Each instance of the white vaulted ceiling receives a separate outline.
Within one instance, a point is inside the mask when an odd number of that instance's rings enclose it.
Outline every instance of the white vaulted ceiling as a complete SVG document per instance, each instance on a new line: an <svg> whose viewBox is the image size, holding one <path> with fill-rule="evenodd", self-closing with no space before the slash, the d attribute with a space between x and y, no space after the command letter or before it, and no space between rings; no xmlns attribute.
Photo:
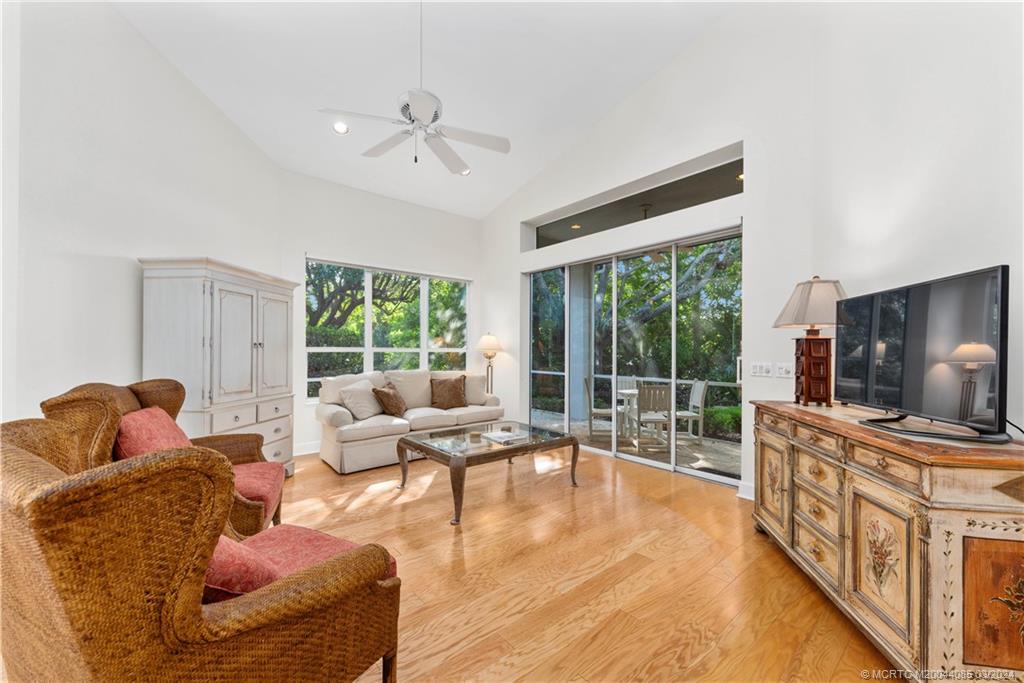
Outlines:
<svg viewBox="0 0 1024 683"><path fill-rule="evenodd" d="M643 81L648 80L721 12L720 6L677 3L442 3L424 5L424 86L443 100L443 123L510 137L513 152L503 155L455 142L451 143L474 170L469 177L453 176L420 144L419 165L412 164L413 145L407 143L381 158L364 158L360 153L395 131L389 124L350 119L351 133L341 137L330 132L331 119L315 111L324 106L395 117L399 94L418 85L418 5L410 3L253 4L213 3L119 4L120 12L172 63L274 160L285 168L387 196L472 217L482 217L578 140L581 132L602 117Z"/></svg>

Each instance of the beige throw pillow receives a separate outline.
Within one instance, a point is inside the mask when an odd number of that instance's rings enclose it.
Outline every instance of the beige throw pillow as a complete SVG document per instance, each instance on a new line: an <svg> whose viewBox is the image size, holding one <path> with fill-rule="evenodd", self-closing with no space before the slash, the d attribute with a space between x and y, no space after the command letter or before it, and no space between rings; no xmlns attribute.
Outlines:
<svg viewBox="0 0 1024 683"><path fill-rule="evenodd" d="M466 380L465 375L449 379L431 379L431 407L442 409L454 408L467 406L465 387Z"/></svg>
<svg viewBox="0 0 1024 683"><path fill-rule="evenodd" d="M343 404L353 415L358 420L363 420L382 413L383 409L374 395L374 385L368 380L361 380L337 390Z"/></svg>

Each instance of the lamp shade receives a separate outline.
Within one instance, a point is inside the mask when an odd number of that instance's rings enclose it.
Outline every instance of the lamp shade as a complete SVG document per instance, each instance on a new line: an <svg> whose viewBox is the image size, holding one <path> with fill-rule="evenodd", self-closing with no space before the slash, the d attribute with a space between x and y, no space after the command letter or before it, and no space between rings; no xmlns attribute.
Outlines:
<svg viewBox="0 0 1024 683"><path fill-rule="evenodd" d="M946 360L950 363L996 363L996 352L994 348L987 344L975 342L961 343Z"/></svg>
<svg viewBox="0 0 1024 683"><path fill-rule="evenodd" d="M815 276L810 280L798 283L793 293L774 323L774 328L793 328L835 325L836 302L847 296L838 280L824 280Z"/></svg>
<svg viewBox="0 0 1024 683"><path fill-rule="evenodd" d="M495 353L501 351L502 347L498 339L494 335L487 333L482 336L478 342L477 346L479 351Z"/></svg>

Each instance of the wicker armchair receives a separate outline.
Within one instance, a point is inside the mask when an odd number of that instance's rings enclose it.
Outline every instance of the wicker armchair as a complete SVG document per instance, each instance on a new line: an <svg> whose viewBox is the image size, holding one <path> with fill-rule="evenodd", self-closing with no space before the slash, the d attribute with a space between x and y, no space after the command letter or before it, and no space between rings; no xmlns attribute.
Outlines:
<svg viewBox="0 0 1024 683"><path fill-rule="evenodd" d="M121 417L126 413L153 406L161 407L175 420L185 400L184 386L172 379L155 379L124 386L95 383L80 385L61 395L41 402L41 408L45 417L69 423L81 436L77 451L61 469L68 473L78 473L90 468L111 463ZM193 445L217 451L227 457L233 465L266 461L262 453L263 437L258 434L233 434L191 438ZM248 499L236 491L229 521L236 532L244 536L255 534L272 522L280 523L280 494L274 511L265 510L263 501Z"/></svg>
<svg viewBox="0 0 1024 683"><path fill-rule="evenodd" d="M4 537L0 554L3 661L10 680L47 681L195 680L200 681L263 680L286 681L353 680L383 657L384 681L394 681L400 579L382 579L388 568L388 552L376 545L365 546L276 581L244 596L213 604L201 605L206 568L232 504L232 471L226 458L213 451L195 447L154 453L68 475L58 468L81 457L74 434L54 421L35 418L2 425L2 518Z"/></svg>

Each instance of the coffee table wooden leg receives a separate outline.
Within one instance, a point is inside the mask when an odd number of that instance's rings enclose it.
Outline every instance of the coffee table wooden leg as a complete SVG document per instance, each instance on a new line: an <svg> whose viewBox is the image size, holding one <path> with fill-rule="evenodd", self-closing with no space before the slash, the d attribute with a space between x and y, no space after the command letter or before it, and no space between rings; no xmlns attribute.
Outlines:
<svg viewBox="0 0 1024 683"><path fill-rule="evenodd" d="M464 457L453 457L449 463L450 478L454 502L454 516L450 523L453 525L460 525L465 481L465 474L466 466Z"/></svg>
<svg viewBox="0 0 1024 683"><path fill-rule="evenodd" d="M574 441L572 445L571 474L572 486L577 487L578 485L576 479L576 470L579 454L579 445L578 441Z"/></svg>
<svg viewBox="0 0 1024 683"><path fill-rule="evenodd" d="M397 452L402 476L401 483L398 488L403 490L406 485L408 472L408 462L406 448L399 443L397 446Z"/></svg>

